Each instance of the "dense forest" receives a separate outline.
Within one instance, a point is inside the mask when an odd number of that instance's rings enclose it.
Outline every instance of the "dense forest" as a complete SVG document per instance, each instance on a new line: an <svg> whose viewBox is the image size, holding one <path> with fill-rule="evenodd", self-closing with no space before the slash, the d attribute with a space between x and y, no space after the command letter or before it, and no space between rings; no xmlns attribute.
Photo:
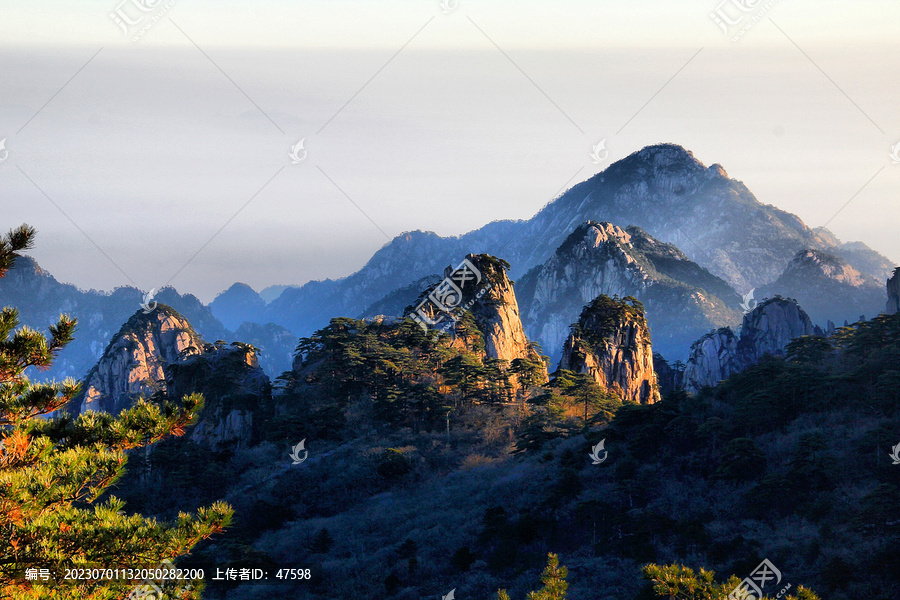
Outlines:
<svg viewBox="0 0 900 600"><path fill-rule="evenodd" d="M150 457L164 477L155 483L168 493L151 501L162 515L219 499L225 481L236 512L234 528L202 547L191 560L277 565L287 561L313 567L314 579L291 588L298 597L342 597L354 591L404 599L456 589L457 596L489 598L505 587L513 598L533 589L550 551L568 568L568 598L714 598L768 558L789 580L792 594L812 599L801 583L830 598L900 598L900 522L896 511L900 470L891 464L891 442L900 430L897 363L900 358L900 316L882 316L838 330L835 336L802 338L790 345L787 358L771 358L693 397L676 390L654 405L625 405L583 375L561 371L540 386L509 366L485 364L478 354L477 332L465 340L428 337L411 321L392 324L339 319L299 344L297 369L281 379L266 403L266 426L250 447L213 454L183 439L160 443ZM312 457L300 468L270 468L284 462L284 448L307 438ZM138 469L124 484L129 507L141 511L147 492L134 483ZM609 460L592 465L591 448L604 439ZM262 589L244 586L226 597L262 597ZM504 382L521 375L521 392L511 399Z"/></svg>

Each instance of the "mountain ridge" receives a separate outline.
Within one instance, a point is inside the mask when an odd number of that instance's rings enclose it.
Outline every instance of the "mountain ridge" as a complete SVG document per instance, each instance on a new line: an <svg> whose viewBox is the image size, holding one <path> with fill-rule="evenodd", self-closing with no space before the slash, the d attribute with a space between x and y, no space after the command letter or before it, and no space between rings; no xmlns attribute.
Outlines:
<svg viewBox="0 0 900 600"><path fill-rule="evenodd" d="M268 305L266 318L302 335L328 322L322 306L331 306L331 314L359 314L384 296L421 278L440 272L443 266L473 252L499 256L511 264L511 275L514 279L549 259L574 228L586 221L607 221L623 227L636 225L662 242L675 244L692 259L742 292L774 281L798 251L810 248L828 250L845 258L851 265L880 279L889 276L892 262L858 242L843 243L826 229L809 229L798 216L759 201L741 181L731 179L719 163L706 167L687 150L675 144L659 144L643 148L575 186L548 203L529 220L497 220L462 235L443 237L419 230L402 233L387 243L358 271L341 279L309 282L298 288L288 288Z"/></svg>
<svg viewBox="0 0 900 600"><path fill-rule="evenodd" d="M693 262L674 245L661 242L634 225L624 229L608 222L589 221L578 226L560 246L552 257L520 278L520 296L526 327L554 361L558 359L570 325L579 319L582 309L600 295L634 296L644 304L654 339L654 349L671 358L687 358L687 349L693 341L708 330L736 323L740 320L739 296L729 284Z"/></svg>

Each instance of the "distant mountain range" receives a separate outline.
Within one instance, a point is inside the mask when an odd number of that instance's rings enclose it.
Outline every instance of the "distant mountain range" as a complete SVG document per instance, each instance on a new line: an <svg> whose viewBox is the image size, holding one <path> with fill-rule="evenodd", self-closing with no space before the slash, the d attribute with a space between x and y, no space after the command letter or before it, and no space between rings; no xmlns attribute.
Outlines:
<svg viewBox="0 0 900 600"><path fill-rule="evenodd" d="M777 295L798 299L817 325L876 315L886 304L884 281L892 274L894 264L861 242L843 243L825 229L810 229L797 216L759 202L741 182L730 178L720 165L705 166L688 151L674 144L647 146L565 192L528 220L493 222L462 236L446 237L423 231L406 232L379 249L361 270L340 280L311 281L301 286L274 285L260 292L237 282L206 307L195 297L166 287L154 298L183 314L205 340L243 341L261 347L260 365L272 377L289 368L297 337L307 336L337 316L400 315L421 291L440 280L447 265L456 264L467 254L490 254L510 262L512 279L520 279L518 291L526 334L556 360L569 325L598 293L633 295L645 303L656 350L673 359L686 359L691 343L708 330L740 324L742 295L754 288L756 302ZM99 358L109 339L141 303L142 292L126 286L104 294L61 283L26 257L0 283L0 304L20 307L24 324L42 328L64 311L79 319L80 328L74 341L48 373L34 373L33 377L83 377ZM602 229L605 241L594 235Z"/></svg>
<svg viewBox="0 0 900 600"><path fill-rule="evenodd" d="M637 226L658 241L676 246L685 256L743 293L776 281L799 251L814 250L835 256L859 272L881 282L891 275L893 263L861 242L843 243L826 229L811 229L797 216L759 202L743 183L730 178L719 164L706 167L688 151L678 145L664 144L643 148L562 194L528 221L497 221L459 237L441 237L431 232L413 231L396 237L376 253L360 271L340 280L313 281L296 288L287 288L267 305L264 317L245 313L245 317L281 324L297 335L305 335L326 324L333 315L359 316L369 312L368 308L416 281L435 276L467 253L487 253L509 261L513 279L548 261L573 231L586 221L609 222L621 227Z"/></svg>
<svg viewBox="0 0 900 600"><path fill-rule="evenodd" d="M64 313L76 318L78 322L74 341L62 351L50 369L28 373L34 380L62 379L68 377L83 379L102 355L110 340L134 313L143 300L143 293L134 287L120 287L109 293L79 290L75 285L61 283L29 256L21 256L0 283L0 306L12 306L18 308L21 324L42 330ZM185 317L205 340L246 341L261 349L260 363L273 377L290 368L297 337L281 326L249 324L235 332L229 331L198 298L190 294L180 294L172 287L160 289L155 295L154 301L172 307Z"/></svg>

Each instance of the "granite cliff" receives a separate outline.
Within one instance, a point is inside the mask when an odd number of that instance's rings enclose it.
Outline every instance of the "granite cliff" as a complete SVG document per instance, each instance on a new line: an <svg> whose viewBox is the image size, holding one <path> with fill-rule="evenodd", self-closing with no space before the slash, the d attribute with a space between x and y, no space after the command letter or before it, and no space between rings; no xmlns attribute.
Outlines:
<svg viewBox="0 0 900 600"><path fill-rule="evenodd" d="M641 303L632 297L620 300L601 295L583 310L577 323L572 325L571 332L565 343L559 368L589 374L604 389L620 395L625 402L648 404L657 402L660 398L654 367L650 333Z"/></svg>
<svg viewBox="0 0 900 600"><path fill-rule="evenodd" d="M469 255L465 257L480 270L487 290L473 305L471 309L475 322L484 337L485 353L488 358L503 360L511 364L515 359L541 360L526 336L513 284L507 274L508 264L503 261L487 255Z"/></svg>
<svg viewBox="0 0 900 600"><path fill-rule="evenodd" d="M165 371L168 366L183 360L189 355L200 353L203 342L187 320L169 306L161 304L148 314L138 310L112 339L98 362L85 378L80 395L73 400L73 408L79 412L91 410L116 414L128 407L139 397L148 397L157 392L165 390Z"/></svg>
<svg viewBox="0 0 900 600"><path fill-rule="evenodd" d="M756 363L765 355L783 356L787 345L795 338L817 334L816 329L809 317L795 300L778 297L765 301L744 316L739 335L728 327L706 334L693 344L684 374L684 389L694 393L707 386L713 386L735 373L739 372Z"/></svg>
<svg viewBox="0 0 900 600"><path fill-rule="evenodd" d="M900 267L894 270L893 275L887 282L887 291L888 299L885 312L888 314L895 314L900 312Z"/></svg>
<svg viewBox="0 0 900 600"><path fill-rule="evenodd" d="M115 414L128 407L139 398L177 402L186 395L197 392L204 394L205 406L196 425L189 430L189 438L214 450L230 445L241 445L253 439L253 414L271 398L270 381L258 364L257 348L237 341L227 346L221 339L214 344L204 342L184 317L167 305L158 304L155 310L148 313L137 311L112 339L98 362L87 376L80 394L70 403L70 412L100 411Z"/></svg>
<svg viewBox="0 0 900 600"><path fill-rule="evenodd" d="M469 315L481 338L475 343L463 342L469 349L481 354L482 358L504 361L509 365L518 360L539 365L543 380L547 380L546 367L538 351L526 336L513 283L507 275L508 263L490 255L470 255L465 256L466 263L474 268L460 288L461 294L458 303L461 310L457 313L457 319ZM408 305L402 314L410 315L423 299L428 297L441 285L439 281L422 292L414 305ZM444 270L445 280L455 278L453 267L449 266Z"/></svg>

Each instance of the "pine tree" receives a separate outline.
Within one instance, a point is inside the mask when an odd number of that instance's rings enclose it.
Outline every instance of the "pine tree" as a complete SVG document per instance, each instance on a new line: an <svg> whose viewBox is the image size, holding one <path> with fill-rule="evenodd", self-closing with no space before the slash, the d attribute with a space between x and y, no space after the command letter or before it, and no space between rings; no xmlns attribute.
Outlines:
<svg viewBox="0 0 900 600"><path fill-rule="evenodd" d="M652 592L645 597L657 598L661 600L707 600L715 598L728 598L741 583L740 579L733 575L726 581L722 583L715 583L715 572L702 569L697 573L685 566L676 564L670 565L647 564L643 568L643 577L649 581ZM799 586L796 591L796 596L792 595L782 596L782 600L820 600L816 594L803 586ZM766 595L758 600L771 600L771 596Z"/></svg>
<svg viewBox="0 0 900 600"><path fill-rule="evenodd" d="M65 598L103 599L124 597L142 581L119 578L66 580L66 568L93 567L108 569L155 568L162 561L186 554L195 544L228 526L232 509L222 502L199 510L196 515L181 513L175 523L164 523L137 515L125 515L123 502L113 497L102 503L96 501L124 472L127 450L151 444L169 435L181 435L202 408L202 396L185 397L180 407L169 403L160 406L141 401L117 416L91 411L74 418L64 414L45 418L65 407L80 387L72 380L42 384L32 383L24 373L28 367L47 369L59 351L73 339L77 321L63 314L49 329L50 337L26 327L19 328L17 309L8 307L0 311L0 516L0 597L13 599L36 598L60 599ZM20 251L31 248L35 231L24 225L0 237L0 277L4 276ZM167 590L170 597L199 598L198 589Z"/></svg>
<svg viewBox="0 0 900 600"><path fill-rule="evenodd" d="M557 554L551 554L548 554L548 563L542 574L541 580L544 586L541 590L534 592L530 592L527 596L527 600L565 600L568 586L566 579L568 572L566 566L560 566Z"/></svg>
<svg viewBox="0 0 900 600"><path fill-rule="evenodd" d="M560 566L557 554L550 553L548 556L548 562L541 576L541 581L544 585L542 589L530 592L526 595L527 600L565 600L568 586L566 579L568 572L566 566ZM499 590L497 596L497 600L511 600L506 590Z"/></svg>

